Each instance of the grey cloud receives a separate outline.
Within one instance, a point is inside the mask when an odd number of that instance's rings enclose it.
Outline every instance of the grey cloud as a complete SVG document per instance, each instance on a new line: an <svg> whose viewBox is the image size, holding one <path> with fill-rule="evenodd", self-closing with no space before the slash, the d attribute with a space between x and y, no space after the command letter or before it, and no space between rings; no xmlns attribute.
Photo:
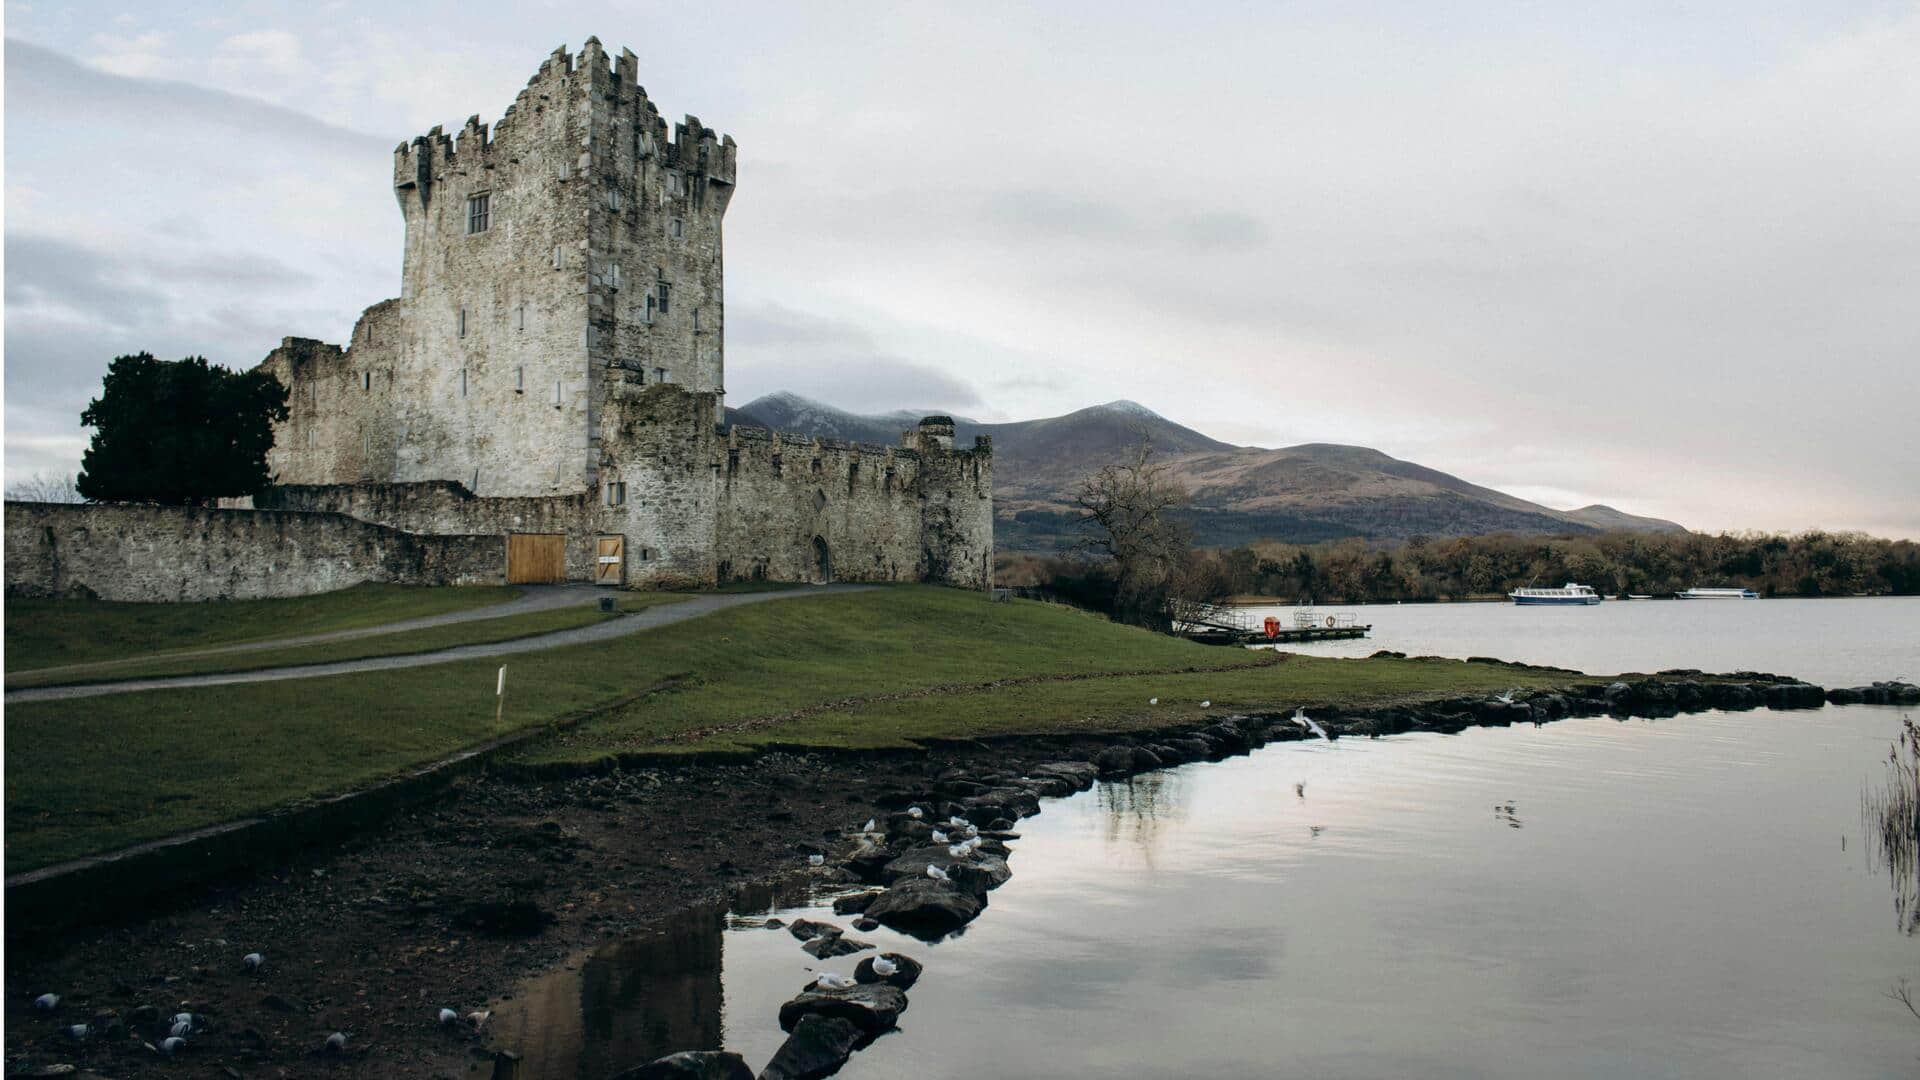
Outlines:
<svg viewBox="0 0 1920 1080"><path fill-rule="evenodd" d="M1269 240L1268 230L1264 223L1247 214L1234 212L1215 212L1189 216L1181 222L1181 231L1188 244L1198 249L1210 251L1245 250L1264 246Z"/></svg>
<svg viewBox="0 0 1920 1080"><path fill-rule="evenodd" d="M1094 239L1125 239L1137 236L1142 228L1132 216L1116 206L1088 199L1036 188L1019 188L986 193L980 200L980 214L988 222L1044 237L1074 237Z"/></svg>
<svg viewBox="0 0 1920 1080"><path fill-rule="evenodd" d="M24 113L41 120L65 117L87 122L104 113L144 117L157 124L212 123L231 131L308 139L318 152L356 154L390 152L400 138L388 139L339 127L292 109L179 81L113 75L91 68L52 51L11 37L5 40L5 87L10 119Z"/></svg>

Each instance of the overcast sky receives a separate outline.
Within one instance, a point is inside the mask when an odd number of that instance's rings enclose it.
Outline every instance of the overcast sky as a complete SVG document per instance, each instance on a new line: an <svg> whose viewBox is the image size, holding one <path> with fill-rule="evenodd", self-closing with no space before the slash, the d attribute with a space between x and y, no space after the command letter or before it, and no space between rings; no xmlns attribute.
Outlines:
<svg viewBox="0 0 1920 1080"><path fill-rule="evenodd" d="M361 308L398 293L402 224L389 184L392 146L435 125L497 119L551 48L596 36L639 54L642 85L671 119L691 112L741 143L739 187L727 219L729 401L784 388L859 411L938 407L982 419L1029 419L1122 397L1235 443L1360 443L1564 509L1596 501L1706 529L1853 528L1920 539L1920 2L1606 3L900 4L222 3L5 4L5 397L7 477L75 466L85 438L76 421L112 355L141 350L251 367L285 334L343 341Z"/></svg>

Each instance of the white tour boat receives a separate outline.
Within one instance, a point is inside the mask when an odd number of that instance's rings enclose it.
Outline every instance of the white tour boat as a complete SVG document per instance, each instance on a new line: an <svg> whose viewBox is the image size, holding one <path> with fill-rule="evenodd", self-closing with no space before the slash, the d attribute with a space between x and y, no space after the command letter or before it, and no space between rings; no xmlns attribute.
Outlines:
<svg viewBox="0 0 1920 1080"><path fill-rule="evenodd" d="M1704 587L1695 587L1676 594L1677 598L1684 599L1756 599L1760 596L1755 590L1744 588Z"/></svg>
<svg viewBox="0 0 1920 1080"><path fill-rule="evenodd" d="M1521 605L1598 605L1603 598L1589 585L1568 583L1559 588L1518 588L1509 593L1509 598L1515 603Z"/></svg>

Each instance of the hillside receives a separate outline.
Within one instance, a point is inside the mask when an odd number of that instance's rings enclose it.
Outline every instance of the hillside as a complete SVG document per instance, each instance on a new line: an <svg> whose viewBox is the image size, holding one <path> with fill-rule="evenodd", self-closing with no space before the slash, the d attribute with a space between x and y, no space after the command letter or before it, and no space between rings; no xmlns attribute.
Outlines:
<svg viewBox="0 0 1920 1080"><path fill-rule="evenodd" d="M1600 505L1562 512L1364 447L1316 443L1278 449L1234 446L1173 422L1133 402L1118 401L1051 418L988 425L956 417L956 432L963 445L980 433L993 437L995 453L996 540L1004 550L1047 550L1073 539L1071 495L1081 477L1118 458L1144 434L1191 494L1196 538L1206 545L1232 545L1264 538L1303 542L1343 538L1402 539L1418 535L1441 537L1494 533L1585 534L1608 530L1685 531L1674 522L1634 516ZM877 444L896 444L919 416L911 410L876 416L852 413L784 392L764 397L728 414L735 423Z"/></svg>

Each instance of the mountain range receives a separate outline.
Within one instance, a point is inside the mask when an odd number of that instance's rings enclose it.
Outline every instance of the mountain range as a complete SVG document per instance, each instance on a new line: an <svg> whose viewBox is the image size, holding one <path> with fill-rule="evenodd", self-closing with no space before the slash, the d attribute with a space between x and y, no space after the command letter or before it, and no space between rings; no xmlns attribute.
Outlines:
<svg viewBox="0 0 1920 1080"><path fill-rule="evenodd" d="M1384 540L1509 532L1546 535L1589 534L1616 529L1653 532L1686 530L1674 522L1628 514L1603 505L1556 510L1364 447L1317 443L1276 449L1236 446L1175 423L1134 402L1116 401L1052 418L989 424L955 416L958 443L967 446L977 434L993 438L997 544L1005 551L1046 551L1071 543L1076 536L1072 495L1083 476L1120 459L1143 437L1150 439L1157 456L1189 493L1196 541L1214 547L1267 539L1305 543L1350 537ZM893 446L925 413L908 410L876 415L853 413L789 393L774 393L728 411L728 421L801 435Z"/></svg>

